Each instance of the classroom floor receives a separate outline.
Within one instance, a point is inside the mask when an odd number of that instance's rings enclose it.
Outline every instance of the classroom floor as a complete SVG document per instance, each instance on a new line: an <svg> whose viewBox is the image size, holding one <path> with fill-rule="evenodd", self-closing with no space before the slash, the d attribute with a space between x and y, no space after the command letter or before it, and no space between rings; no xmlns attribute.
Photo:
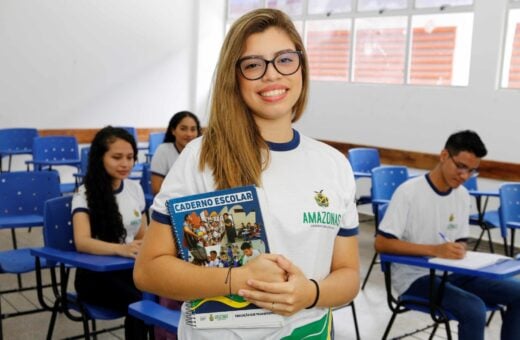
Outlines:
<svg viewBox="0 0 520 340"><path fill-rule="evenodd" d="M354 300L362 340L380 340L391 314L386 303L386 295L383 282L383 276L378 265L372 272L366 287ZM17 339L45 339L51 312L43 312L37 314L15 317L2 320L3 328L3 335L5 340ZM423 328L431 324L428 314L415 312L409 312L398 316L390 334L390 338L397 338ZM360 232L359 236L360 252L362 264L361 275L363 279L373 255L373 221L372 216L361 214ZM3 313L27 309L37 304L36 294L28 293L2 295L1 305ZM334 310L334 322L336 329L336 339L355 339L355 334L350 307ZM82 323L71 321L60 314L56 323L53 339L62 339L82 334ZM28 246L40 246L42 241L41 229L35 227L29 233L24 228L17 231L18 243L19 247ZM486 331L485 339L499 339L501 320L497 314ZM0 278L0 290L16 288L16 276L3 274ZM0 250L7 250L12 248L10 232L6 230L0 230ZM123 330L117 330L112 332L98 335L98 339L124 339ZM428 339L430 329L403 337L407 339ZM98 329L110 327L121 324L122 320L109 322L98 322ZM28 285L34 282L34 273L24 274L23 282ZM446 334L444 328L438 330L434 339L446 339ZM457 326L454 321L451 326L454 337L456 339ZM51 295L49 291L46 298L50 301Z"/></svg>

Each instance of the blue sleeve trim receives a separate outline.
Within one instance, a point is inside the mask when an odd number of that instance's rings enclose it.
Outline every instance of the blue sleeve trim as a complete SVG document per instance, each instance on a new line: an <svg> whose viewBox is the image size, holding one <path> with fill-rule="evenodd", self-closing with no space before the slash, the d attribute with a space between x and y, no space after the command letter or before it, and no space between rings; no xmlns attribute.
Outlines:
<svg viewBox="0 0 520 340"><path fill-rule="evenodd" d="M89 209L87 208L81 207L77 207L79 208L75 208L72 212L72 216L73 215L76 213L80 212L84 212L88 214L89 214Z"/></svg>
<svg viewBox="0 0 520 340"><path fill-rule="evenodd" d="M354 228L346 229L340 228L338 232L337 236L346 237L348 237L358 235L359 231L359 227L357 226Z"/></svg>
<svg viewBox="0 0 520 340"><path fill-rule="evenodd" d="M171 225L171 219L169 215L163 214L160 213L154 210L153 209L151 219L160 223L165 224Z"/></svg>
<svg viewBox="0 0 520 340"><path fill-rule="evenodd" d="M151 174L154 175L164 178L167 177L165 176L167 175L163 174L153 171L151 171Z"/></svg>
<svg viewBox="0 0 520 340"><path fill-rule="evenodd" d="M379 231L378 229L377 234L389 239L400 239L394 235L393 234L384 232L380 230Z"/></svg>

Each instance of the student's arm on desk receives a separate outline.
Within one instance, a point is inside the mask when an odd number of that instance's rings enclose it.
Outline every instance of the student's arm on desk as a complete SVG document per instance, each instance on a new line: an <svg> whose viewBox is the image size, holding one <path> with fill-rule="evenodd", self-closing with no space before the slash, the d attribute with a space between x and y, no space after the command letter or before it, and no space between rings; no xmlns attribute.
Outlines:
<svg viewBox="0 0 520 340"><path fill-rule="evenodd" d="M394 238L386 237L378 233L375 240L375 248L378 253L387 253L403 255L428 256L455 259L460 259L464 257L466 250L465 243L461 242L448 242L436 245L420 244L404 241Z"/></svg>
<svg viewBox="0 0 520 340"><path fill-rule="evenodd" d="M177 258L177 251L172 233L171 226L152 220L145 235L144 241L134 267L134 280L138 288L158 295L181 301L193 299L226 295L230 293L230 287L226 280L229 268L222 268L198 266ZM276 262L279 255L271 254L261 254L251 261L245 266L233 268L231 274L231 292L236 295L239 289L252 289L246 284L247 279L253 279L270 282L283 282L287 278L284 270L280 268Z"/></svg>
<svg viewBox="0 0 520 340"><path fill-rule="evenodd" d="M135 258L140 248L142 241L141 239L145 232L145 216L142 217L141 227L136 235L136 239L132 242L127 244L114 243L108 242L93 238L91 232L91 228L89 215L85 212L76 212L73 216L74 241L76 248L80 252L98 255L116 255L126 257Z"/></svg>

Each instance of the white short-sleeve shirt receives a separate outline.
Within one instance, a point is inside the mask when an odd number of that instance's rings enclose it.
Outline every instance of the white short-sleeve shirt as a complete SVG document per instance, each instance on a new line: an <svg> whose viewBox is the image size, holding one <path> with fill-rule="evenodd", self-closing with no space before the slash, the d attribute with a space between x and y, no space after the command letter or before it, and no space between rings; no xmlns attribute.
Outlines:
<svg viewBox="0 0 520 340"><path fill-rule="evenodd" d="M300 135L295 130L293 141L286 143L268 143L270 147L270 163L261 176L262 186L257 189L268 241L271 253L283 254L300 268L308 278L320 280L326 277L330 272L335 237L358 235L358 217L355 201L355 183L352 170L345 156L328 145ZM170 223L165 203L168 199L193 194L214 191L215 187L211 170L206 169L201 173L198 168L202 137L194 140L187 145L163 183L160 193L156 196L152 208L152 219L165 224ZM281 328L240 329L198 330L188 326L181 320L179 334L182 339L213 339L217 336L227 339L279 339L290 334L296 328L302 327L324 317L329 311L325 308L314 308L309 310L305 309L288 318L285 326Z"/></svg>
<svg viewBox="0 0 520 340"><path fill-rule="evenodd" d="M409 180L398 187L392 197L384 217L379 226L379 233L387 237L394 237L403 241L421 244L440 244L445 242L440 235L441 232L449 239L453 241L460 240L467 238L469 233L469 219L470 199L467 190L462 186L444 193L437 191L429 179L428 175L423 175ZM392 264L392 283L398 294L404 293L415 280L422 276L430 274L428 269L404 265Z"/></svg>
<svg viewBox="0 0 520 340"><path fill-rule="evenodd" d="M180 154L176 148L174 143L163 143L158 146L152 158L150 169L152 174L158 175L162 177L165 177L179 156Z"/></svg>
<svg viewBox="0 0 520 340"><path fill-rule="evenodd" d="M119 210L120 214L122 215L123 225L126 230L127 235L125 239L125 243L129 243L133 241L135 236L138 232L142 222L142 215L145 209L145 202L143 190L138 182L126 179L121 182L121 187L114 192ZM86 195L86 189L83 184L74 195L72 201L72 214L82 211L88 213L89 211Z"/></svg>

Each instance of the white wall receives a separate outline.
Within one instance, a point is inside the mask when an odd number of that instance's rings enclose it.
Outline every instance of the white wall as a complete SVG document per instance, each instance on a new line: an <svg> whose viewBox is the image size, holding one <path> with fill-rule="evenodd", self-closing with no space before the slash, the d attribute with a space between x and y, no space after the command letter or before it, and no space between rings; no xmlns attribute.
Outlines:
<svg viewBox="0 0 520 340"><path fill-rule="evenodd" d="M130 125L141 127L164 126L172 113L182 109L194 110L205 122L210 85L225 27L225 0L73 0L1 0L0 7L0 127L33 126L38 128L97 127L107 124ZM471 128L479 132L490 150L488 159L519 163L520 135L517 131L520 124L520 91L498 89L500 53L504 32L507 0L490 1L476 1L469 86L459 88L356 84L333 82L312 82L308 111L296 126L304 133L317 138L431 153L437 153L448 135L458 129Z"/></svg>
<svg viewBox="0 0 520 340"><path fill-rule="evenodd" d="M99 127L108 124L143 126L165 126L173 112L184 109L193 109L195 63L193 41L196 41L194 16L195 2L162 0L145 1L133 0L77 0L71 1L45 0L1 0L0 5L0 105L1 127L34 126L38 128Z"/></svg>
<svg viewBox="0 0 520 340"><path fill-rule="evenodd" d="M478 131L489 150L488 159L509 162L520 163L520 134L518 130L520 123L520 91L498 89L498 76L500 72L500 52L504 33L507 0L483 1L477 0L475 6L474 26L469 86L459 88L357 84L318 82L312 84L310 100L308 111L299 126L307 134L316 138L438 154L449 134L457 130L469 128Z"/></svg>

